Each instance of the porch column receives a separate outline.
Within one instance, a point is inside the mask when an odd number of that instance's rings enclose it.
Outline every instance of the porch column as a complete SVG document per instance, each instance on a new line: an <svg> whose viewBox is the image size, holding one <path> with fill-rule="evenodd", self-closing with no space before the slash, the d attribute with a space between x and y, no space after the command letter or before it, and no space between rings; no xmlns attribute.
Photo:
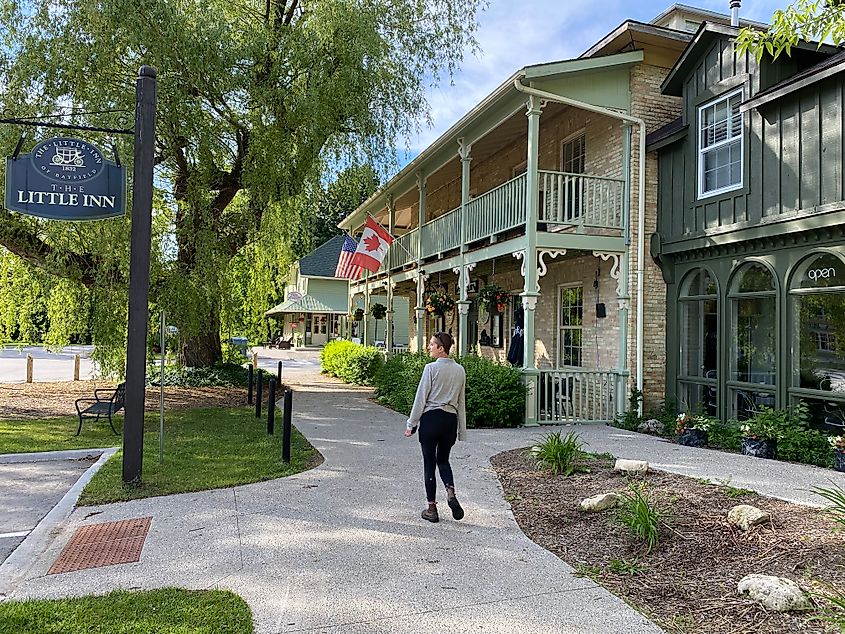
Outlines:
<svg viewBox="0 0 845 634"><path fill-rule="evenodd" d="M369 280L370 274L368 270L365 275L365 297L364 314L362 322L363 327L362 340L363 345L366 346L370 345L368 329L370 300L370 285Z"/></svg>
<svg viewBox="0 0 845 634"><path fill-rule="evenodd" d="M424 322L426 314L424 306L424 284L427 277L420 270L417 280L417 305L415 309L416 319L416 351L421 354L424 349Z"/></svg>
<svg viewBox="0 0 845 634"><path fill-rule="evenodd" d="M527 104L528 132L526 178L526 221L525 250L523 259L524 277L524 288L521 294L524 311L524 351L523 372L527 390L525 420L525 425L537 425L537 403L539 371L536 366L535 355L535 313L538 296L537 255L537 225L539 214L539 175L538 171L539 137L539 120L544 105L539 98L530 95Z"/></svg>
<svg viewBox="0 0 845 634"><path fill-rule="evenodd" d="M386 323L385 347L388 354L392 354L393 348L393 334L394 312L393 305L394 295L393 297L394 284L389 273L386 285L387 300Z"/></svg>
<svg viewBox="0 0 845 634"><path fill-rule="evenodd" d="M470 179L471 146L462 138L458 140L462 171L460 220L461 234L461 254L460 265L458 269L459 299L457 303L459 324L458 333L458 356L465 356L468 352L468 316L470 304L467 295L469 272L466 265L466 206L469 201Z"/></svg>
<svg viewBox="0 0 845 634"><path fill-rule="evenodd" d="M422 269L422 245L421 234L422 226L426 220L426 196L427 180L421 172L417 172L417 183L419 195L417 250L417 269L418 273L417 282L417 297L415 310L416 318L416 349L419 354L424 351L424 321L425 317L424 298L424 284L426 277Z"/></svg>
<svg viewBox="0 0 845 634"><path fill-rule="evenodd" d="M628 326L630 299L629 284L629 257L631 241L630 224L631 182L631 163L633 126L626 121L623 125L623 147L622 166L624 182L623 207L623 225L626 249L622 255L620 269L620 279L617 285L619 330L619 346L618 367L621 377L618 382L617 413L624 413L627 405L628 359ZM640 161L645 160L643 156Z"/></svg>

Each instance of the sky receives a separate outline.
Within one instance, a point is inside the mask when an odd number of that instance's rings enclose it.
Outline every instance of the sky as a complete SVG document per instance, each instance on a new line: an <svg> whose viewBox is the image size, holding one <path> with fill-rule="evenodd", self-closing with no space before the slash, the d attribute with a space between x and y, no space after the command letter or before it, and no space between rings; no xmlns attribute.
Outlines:
<svg viewBox="0 0 845 634"><path fill-rule="evenodd" d="M424 127L420 135L409 140L410 153L399 161L404 164L410 161L512 74L526 65L575 58L628 18L647 23L673 4L670 0L644 0L640 2L615 0L490 0L489 8L480 15L480 26L476 36L482 51L476 56L468 53L452 84L445 80L428 94L433 124L431 128ZM768 23L774 10L787 7L791 0L743 0L739 17ZM682 3L726 14L730 13L729 0L688 0Z"/></svg>

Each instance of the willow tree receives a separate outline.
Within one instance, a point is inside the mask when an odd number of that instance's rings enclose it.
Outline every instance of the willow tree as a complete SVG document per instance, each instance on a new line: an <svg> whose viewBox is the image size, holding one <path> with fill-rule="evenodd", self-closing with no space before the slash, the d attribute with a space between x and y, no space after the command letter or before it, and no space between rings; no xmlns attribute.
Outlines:
<svg viewBox="0 0 845 634"><path fill-rule="evenodd" d="M40 117L62 112L74 115L65 121L105 127L126 127L132 118L134 76L142 63L158 68L158 101L156 163L156 229L152 300L165 307L180 330L183 361L190 365L208 365L220 359L220 313L227 266L243 249L284 226L290 209L325 164L353 160L382 161L427 113L424 88L454 71L464 51L475 48L473 34L481 0L33 0L0 0L2 73L0 77L0 108L5 115ZM42 221L0 210L0 244L38 267L92 288L98 318L109 326L93 330L101 347L123 348L128 259L128 219L73 224ZM88 135L91 141L116 146L125 164L132 158L127 139ZM3 125L0 141L10 151L22 130Z"/></svg>
<svg viewBox="0 0 845 634"><path fill-rule="evenodd" d="M766 54L775 59L783 53L790 54L791 48L801 42L818 42L829 41L838 46L845 41L845 0L797 0L791 4L774 12L768 29L744 28L736 40L741 51L749 50L760 60Z"/></svg>

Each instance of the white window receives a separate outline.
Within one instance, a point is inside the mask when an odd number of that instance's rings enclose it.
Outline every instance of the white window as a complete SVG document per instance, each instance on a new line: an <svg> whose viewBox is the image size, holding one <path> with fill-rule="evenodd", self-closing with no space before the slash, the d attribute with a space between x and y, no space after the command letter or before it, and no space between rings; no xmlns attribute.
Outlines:
<svg viewBox="0 0 845 634"><path fill-rule="evenodd" d="M743 183L743 117L739 109L743 93L739 90L700 107L698 111L699 140L698 175L698 189L700 198L741 188Z"/></svg>

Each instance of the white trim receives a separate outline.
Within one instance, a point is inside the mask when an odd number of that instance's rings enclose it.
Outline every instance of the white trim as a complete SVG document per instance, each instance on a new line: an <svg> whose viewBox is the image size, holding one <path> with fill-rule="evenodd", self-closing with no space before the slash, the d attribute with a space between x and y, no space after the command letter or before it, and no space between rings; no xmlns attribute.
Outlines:
<svg viewBox="0 0 845 634"><path fill-rule="evenodd" d="M583 281L558 284L557 286L555 312L556 314L556 329L554 334L556 341L556 348L555 367L564 368L583 368L583 335L584 285ZM577 329L581 331L581 365L572 365L564 366L561 362L561 346L562 338L561 334L564 327L561 323L561 291L570 288L581 288L582 322L582 326L567 326L566 330L575 330Z"/></svg>
<svg viewBox="0 0 845 634"><path fill-rule="evenodd" d="M705 153L713 152L736 143L737 137L731 137L715 143L703 149L702 111L715 105L722 101L729 102L731 98L739 94L741 103L743 88L731 92L725 93L697 107L696 131L697 169L697 200L701 200L743 188L744 184L745 157L744 153L745 127L745 115L740 109L740 131L739 136L740 158L740 178L739 182L714 190L704 191L704 179L703 160ZM730 132L732 118L730 109L728 109L727 126Z"/></svg>
<svg viewBox="0 0 845 634"><path fill-rule="evenodd" d="M585 136L584 147L584 167L586 171L586 127L581 127L580 129L572 133L560 141L559 150L559 161L560 171L564 172L568 171L564 167L564 148L566 144L571 142L581 136Z"/></svg>

